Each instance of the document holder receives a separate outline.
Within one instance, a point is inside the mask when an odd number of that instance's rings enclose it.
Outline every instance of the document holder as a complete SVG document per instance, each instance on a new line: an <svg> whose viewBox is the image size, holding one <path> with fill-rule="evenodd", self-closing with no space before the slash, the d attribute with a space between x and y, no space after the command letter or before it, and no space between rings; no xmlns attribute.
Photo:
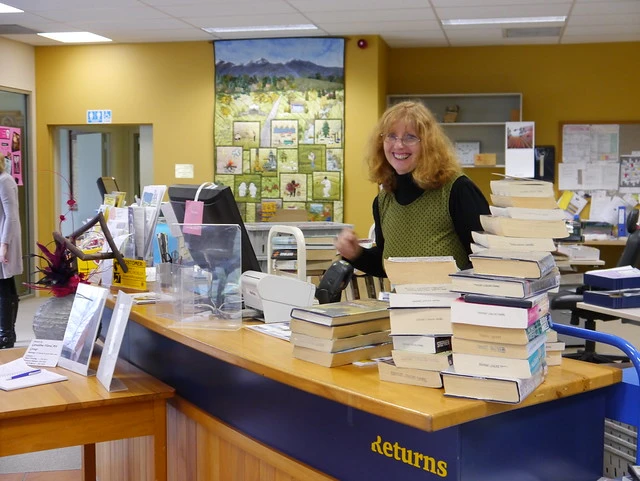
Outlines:
<svg viewBox="0 0 640 481"><path fill-rule="evenodd" d="M241 229L237 224L173 224L170 228L170 236L167 243L169 251L162 257L171 261L158 264L156 268L156 281L154 291L158 296L156 303L156 314L174 320L172 327L182 327L229 330L238 330L242 325L242 299L240 282L241 270Z"/></svg>

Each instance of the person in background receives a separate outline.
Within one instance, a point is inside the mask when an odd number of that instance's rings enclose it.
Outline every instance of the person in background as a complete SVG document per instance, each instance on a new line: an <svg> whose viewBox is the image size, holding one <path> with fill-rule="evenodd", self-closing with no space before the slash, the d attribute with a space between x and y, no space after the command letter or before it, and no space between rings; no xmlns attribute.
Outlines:
<svg viewBox="0 0 640 481"><path fill-rule="evenodd" d="M13 347L16 340L15 326L18 309L18 296L14 276L21 274L23 269L21 238L21 228L19 219L18 198L18 188L12 176L5 172L4 162L0 162L0 349Z"/></svg>
<svg viewBox="0 0 640 481"><path fill-rule="evenodd" d="M376 246L368 249L361 247L353 230L345 229L336 237L335 245L340 254L356 268L370 275L385 277L383 258L423 256L453 256L459 269L469 267L471 231L482 231L479 215L490 214L488 202L475 184L464 175L451 143L431 112L421 104L413 102L402 102L391 107L383 114L374 130L368 148L367 159L370 180L382 187L373 204Z"/></svg>

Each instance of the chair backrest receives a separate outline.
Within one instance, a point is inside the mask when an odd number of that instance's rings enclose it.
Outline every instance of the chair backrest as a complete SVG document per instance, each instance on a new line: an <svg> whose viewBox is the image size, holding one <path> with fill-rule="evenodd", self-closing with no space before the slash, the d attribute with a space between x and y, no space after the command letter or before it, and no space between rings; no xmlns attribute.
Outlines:
<svg viewBox="0 0 640 481"><path fill-rule="evenodd" d="M640 257L640 230L636 230L628 236L627 242L619 260L617 265L618 267L625 266L632 266L637 267L638 262Z"/></svg>

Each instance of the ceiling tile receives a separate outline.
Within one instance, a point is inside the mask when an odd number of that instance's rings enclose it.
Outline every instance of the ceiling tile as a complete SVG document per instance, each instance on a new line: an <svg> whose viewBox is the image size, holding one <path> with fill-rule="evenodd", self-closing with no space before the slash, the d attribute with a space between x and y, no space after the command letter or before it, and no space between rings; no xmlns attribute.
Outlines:
<svg viewBox="0 0 640 481"><path fill-rule="evenodd" d="M197 25L203 27L235 27L258 26L281 25L306 24L310 21L303 16L298 14L283 14L279 15L243 15L219 17L189 17L182 19L193 25ZM282 31L279 35L282 36Z"/></svg>
<svg viewBox="0 0 640 481"><path fill-rule="evenodd" d="M599 2L586 2L578 3L573 7L572 15L586 15L611 14L617 14L640 13L640 0L617 1L613 1Z"/></svg>
<svg viewBox="0 0 640 481"><path fill-rule="evenodd" d="M501 6L490 5L469 7L444 7L436 8L439 18L444 19L483 18L490 18L527 17L550 16L561 16L569 14L569 4L564 4L530 5L519 5L515 6L511 5Z"/></svg>
<svg viewBox="0 0 640 481"><path fill-rule="evenodd" d="M157 8L168 15L179 17L206 17L219 16L242 15L250 11L252 15L267 14L298 13L298 11L283 1L243 1L233 2L225 1L224 3L210 4L183 5L163 6Z"/></svg>
<svg viewBox="0 0 640 481"><path fill-rule="evenodd" d="M386 10L356 11L351 10L340 12L340 15L330 12L311 12L305 15L313 22L326 23L376 22L395 21L428 20L434 20L435 17L430 9L390 9Z"/></svg>
<svg viewBox="0 0 640 481"><path fill-rule="evenodd" d="M397 22L358 22L345 24L343 23L323 23L319 25L326 31L333 34L338 34L338 32L347 32L365 35L383 33L394 33L402 31L411 31L415 36L420 32L432 30L441 32L441 28L438 22L426 20L425 21Z"/></svg>
<svg viewBox="0 0 640 481"><path fill-rule="evenodd" d="M311 0L289 0L288 3L302 12L339 12L347 10L362 10L363 12L380 9L381 10L387 9L424 8L428 8L428 1L424 0L325 0L321 1Z"/></svg>

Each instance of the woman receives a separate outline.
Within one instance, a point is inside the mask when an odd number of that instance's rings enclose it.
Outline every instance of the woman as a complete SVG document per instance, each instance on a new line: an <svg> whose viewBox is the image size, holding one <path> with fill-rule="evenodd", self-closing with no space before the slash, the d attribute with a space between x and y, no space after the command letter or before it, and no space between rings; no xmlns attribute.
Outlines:
<svg viewBox="0 0 640 481"><path fill-rule="evenodd" d="M472 230L482 230L478 216L490 213L488 203L479 189L462 171L451 144L431 112L420 103L402 102L388 109L382 116L373 132L367 157L370 170L370 179L382 187L373 204L376 246L366 250L358 244L356 233L349 229L343 230L334 242L340 254L357 268L371 275L384 277L383 258L395 256L453 256L459 268L468 268Z"/></svg>
<svg viewBox="0 0 640 481"><path fill-rule="evenodd" d="M21 274L23 270L21 243L21 228L19 219L18 198L18 189L15 181L12 176L5 172L4 163L0 162L0 349L13 347L16 340L15 325L18 308L18 296L14 276Z"/></svg>

